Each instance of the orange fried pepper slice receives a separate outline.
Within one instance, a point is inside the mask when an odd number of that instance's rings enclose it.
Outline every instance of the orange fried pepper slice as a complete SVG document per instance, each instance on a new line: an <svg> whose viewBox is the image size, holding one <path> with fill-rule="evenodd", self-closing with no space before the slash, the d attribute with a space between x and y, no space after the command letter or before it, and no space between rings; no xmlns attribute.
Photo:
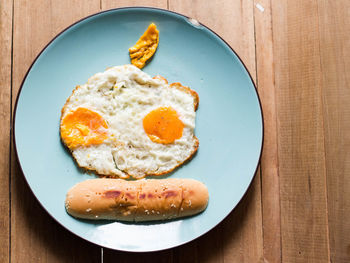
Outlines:
<svg viewBox="0 0 350 263"><path fill-rule="evenodd" d="M132 64L141 69L145 66L146 62L154 55L158 46L159 40L159 32L156 27L155 23L151 23L147 29L134 46L130 47L129 50L130 57L131 61Z"/></svg>

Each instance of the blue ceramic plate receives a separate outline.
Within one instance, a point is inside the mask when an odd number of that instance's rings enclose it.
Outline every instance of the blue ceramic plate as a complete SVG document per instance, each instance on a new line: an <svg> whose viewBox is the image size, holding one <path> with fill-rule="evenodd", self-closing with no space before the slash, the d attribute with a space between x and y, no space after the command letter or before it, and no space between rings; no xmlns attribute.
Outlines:
<svg viewBox="0 0 350 263"><path fill-rule="evenodd" d="M19 162L29 186L41 204L53 218L70 231L79 236L96 244L109 248L127 251L153 251L174 247L190 241L202 235L221 222L240 201L253 179L261 153L263 133L262 113L256 89L247 70L233 50L217 35L205 26L190 21L187 17L164 10L147 8L126 8L107 11L86 18L71 26L55 38L42 52L33 63L24 80L16 104L14 123L15 144ZM199 151L192 160L172 174L171 177L198 179L207 185L210 197L209 205L203 213L192 217L168 222L142 223L134 224L108 221L92 222L74 219L65 212L64 201L67 190L75 184L94 176L81 172L60 140L59 133L60 110L76 85L85 83L90 76L111 66L129 64L128 48L135 43L152 21L156 24L160 33L160 41L158 49L152 60L143 70L151 75L162 75L172 82L179 82L194 89L199 95L200 101L197 113L195 133L200 141Z"/></svg>

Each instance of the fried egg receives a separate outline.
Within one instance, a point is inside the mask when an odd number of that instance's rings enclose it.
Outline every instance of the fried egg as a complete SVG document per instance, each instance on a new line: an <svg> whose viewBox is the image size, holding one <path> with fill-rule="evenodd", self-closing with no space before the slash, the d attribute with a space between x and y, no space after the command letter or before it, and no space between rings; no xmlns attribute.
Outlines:
<svg viewBox="0 0 350 263"><path fill-rule="evenodd" d="M178 83L169 84L163 77L152 77L132 65L124 65L110 68L91 77L86 84L76 87L62 109L60 128L61 139L71 152L78 165L99 175L124 178L131 176L138 179L150 175L162 175L171 171L192 157L197 150L199 143L194 134L196 111L199 99L196 92Z"/></svg>

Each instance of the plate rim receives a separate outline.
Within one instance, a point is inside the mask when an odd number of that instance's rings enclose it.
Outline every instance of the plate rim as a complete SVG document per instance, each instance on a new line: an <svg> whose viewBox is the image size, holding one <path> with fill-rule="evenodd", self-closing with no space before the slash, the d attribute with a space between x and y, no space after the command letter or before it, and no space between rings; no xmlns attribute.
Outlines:
<svg viewBox="0 0 350 263"><path fill-rule="evenodd" d="M75 233L60 222L48 211L36 195L28 182L27 178L23 171L20 159L19 159L16 141L15 131L16 123L16 116L18 103L22 90L24 84L33 66L47 48L60 36L74 26L88 19L105 13L123 10L144 10L148 11L150 10L163 12L177 15L187 19L194 19L190 17L174 11L161 8L144 6L125 6L127 7L113 8L97 12L79 19L62 30L53 37L41 50L36 56L29 67L24 76L17 94L14 106L11 129L12 127L12 134L14 146L17 162L26 184L37 201L47 214L56 222L66 230L75 236L100 247L120 251L139 253L148 252L155 252L178 247L191 242L199 238L214 229L228 217L236 208L245 196L247 195L248 189L250 189L256 175L262 156L264 141L264 133L265 129L264 124L264 115L261 101L257 87L248 68L236 51L216 32L196 19L198 26L202 26L219 38L236 56L244 68L249 77L254 89L258 101L262 126L261 127L261 143L259 156L254 173L248 185L243 194L235 206L231 209L229 213L225 216L209 229L197 236L189 240L173 245L167 247L150 250L146 249L140 250L134 250L111 247L97 243Z"/></svg>

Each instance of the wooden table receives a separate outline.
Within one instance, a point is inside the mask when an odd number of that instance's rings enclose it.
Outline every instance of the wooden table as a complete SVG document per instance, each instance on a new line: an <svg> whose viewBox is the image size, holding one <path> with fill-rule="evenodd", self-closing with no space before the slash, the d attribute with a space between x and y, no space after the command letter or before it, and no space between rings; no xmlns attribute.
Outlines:
<svg viewBox="0 0 350 263"><path fill-rule="evenodd" d="M0 262L218 262L350 262L350 34L350 0L243 0L190 1L186 0L84 0L2 0L0 4L0 137L0 181ZM247 66L257 86L263 107L265 128L264 147L260 167L248 192L236 209L219 225L201 238L180 247L155 253L134 254L103 249L74 236L53 220L40 206L26 184L18 166L12 142L11 123L14 102L22 80L33 60L50 39L73 22L88 15L107 9L134 5L151 6L176 11L197 19L221 35L237 52Z"/></svg>

